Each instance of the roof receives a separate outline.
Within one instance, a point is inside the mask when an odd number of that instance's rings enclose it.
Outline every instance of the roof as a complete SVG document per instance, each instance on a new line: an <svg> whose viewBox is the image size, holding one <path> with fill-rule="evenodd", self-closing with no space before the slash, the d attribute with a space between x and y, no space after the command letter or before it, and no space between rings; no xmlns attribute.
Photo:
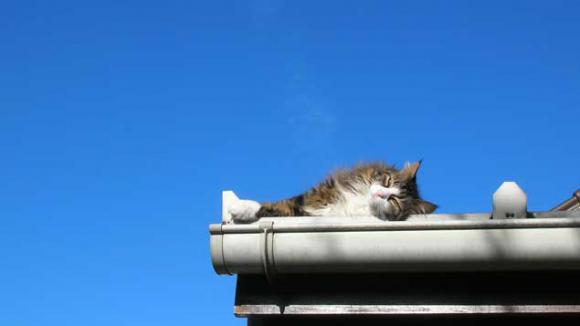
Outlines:
<svg viewBox="0 0 580 326"><path fill-rule="evenodd" d="M572 197L548 212L527 212L525 192L513 197L513 192L495 192L493 212L474 214L437 214L411 215L407 221L387 222L371 217L267 217L248 224L232 223L227 207L237 197L231 192L224 192L222 223L210 225L210 245L212 264L218 274L238 274L235 308L235 315L244 317L314 315L336 316L413 315L580 314L580 283L574 281L580 278L580 191L576 191ZM520 218L513 218L522 206L525 214Z"/></svg>
<svg viewBox="0 0 580 326"><path fill-rule="evenodd" d="M561 203L559 205L552 209L552 211L576 211L580 210L580 189L574 193L573 192L572 197Z"/></svg>

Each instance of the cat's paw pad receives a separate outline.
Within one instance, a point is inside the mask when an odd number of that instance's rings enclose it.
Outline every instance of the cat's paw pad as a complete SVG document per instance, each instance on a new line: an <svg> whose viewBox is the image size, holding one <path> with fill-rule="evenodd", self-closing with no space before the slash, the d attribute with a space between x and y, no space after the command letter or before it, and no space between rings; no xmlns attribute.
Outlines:
<svg viewBox="0 0 580 326"><path fill-rule="evenodd" d="M231 215L234 222L242 222L246 223L256 221L257 219L256 214L262 206L258 202L250 200L240 200L235 203L229 208L229 212Z"/></svg>

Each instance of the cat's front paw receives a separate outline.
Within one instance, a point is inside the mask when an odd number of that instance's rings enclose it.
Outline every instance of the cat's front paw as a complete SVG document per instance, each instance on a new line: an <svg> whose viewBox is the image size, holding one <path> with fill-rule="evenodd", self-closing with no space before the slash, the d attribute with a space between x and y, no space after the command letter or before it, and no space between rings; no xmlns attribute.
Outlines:
<svg viewBox="0 0 580 326"><path fill-rule="evenodd" d="M234 222L249 223L257 220L256 214L262 206L258 202L250 200L240 200L235 203L229 208L229 212L231 215Z"/></svg>

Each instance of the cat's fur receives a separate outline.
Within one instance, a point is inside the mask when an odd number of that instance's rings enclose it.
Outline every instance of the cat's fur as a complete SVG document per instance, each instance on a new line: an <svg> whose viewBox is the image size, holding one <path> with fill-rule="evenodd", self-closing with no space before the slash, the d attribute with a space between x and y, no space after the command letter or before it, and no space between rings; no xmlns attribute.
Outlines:
<svg viewBox="0 0 580 326"><path fill-rule="evenodd" d="M359 216L372 215L382 219L393 220L405 220L410 214L425 214L433 212L437 206L420 198L416 177L421 162L411 163L399 170L383 163L371 163L359 165L349 170L341 170L334 173L309 191L291 198L271 203L260 203L249 200L241 200L230 208L230 213L235 222L251 222L263 217L288 216Z"/></svg>

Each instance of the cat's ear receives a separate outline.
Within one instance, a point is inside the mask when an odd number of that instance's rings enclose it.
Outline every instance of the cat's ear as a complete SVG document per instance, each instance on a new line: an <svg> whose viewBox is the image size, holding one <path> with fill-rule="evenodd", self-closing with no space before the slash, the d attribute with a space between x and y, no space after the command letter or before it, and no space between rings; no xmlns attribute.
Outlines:
<svg viewBox="0 0 580 326"><path fill-rule="evenodd" d="M435 211L436 210L438 206L430 202L422 200L418 200L415 207L416 207L420 214L429 214Z"/></svg>
<svg viewBox="0 0 580 326"><path fill-rule="evenodd" d="M421 160L417 162L411 163L406 163L402 170L401 168L400 174L403 178L408 180L415 179L421 164Z"/></svg>

